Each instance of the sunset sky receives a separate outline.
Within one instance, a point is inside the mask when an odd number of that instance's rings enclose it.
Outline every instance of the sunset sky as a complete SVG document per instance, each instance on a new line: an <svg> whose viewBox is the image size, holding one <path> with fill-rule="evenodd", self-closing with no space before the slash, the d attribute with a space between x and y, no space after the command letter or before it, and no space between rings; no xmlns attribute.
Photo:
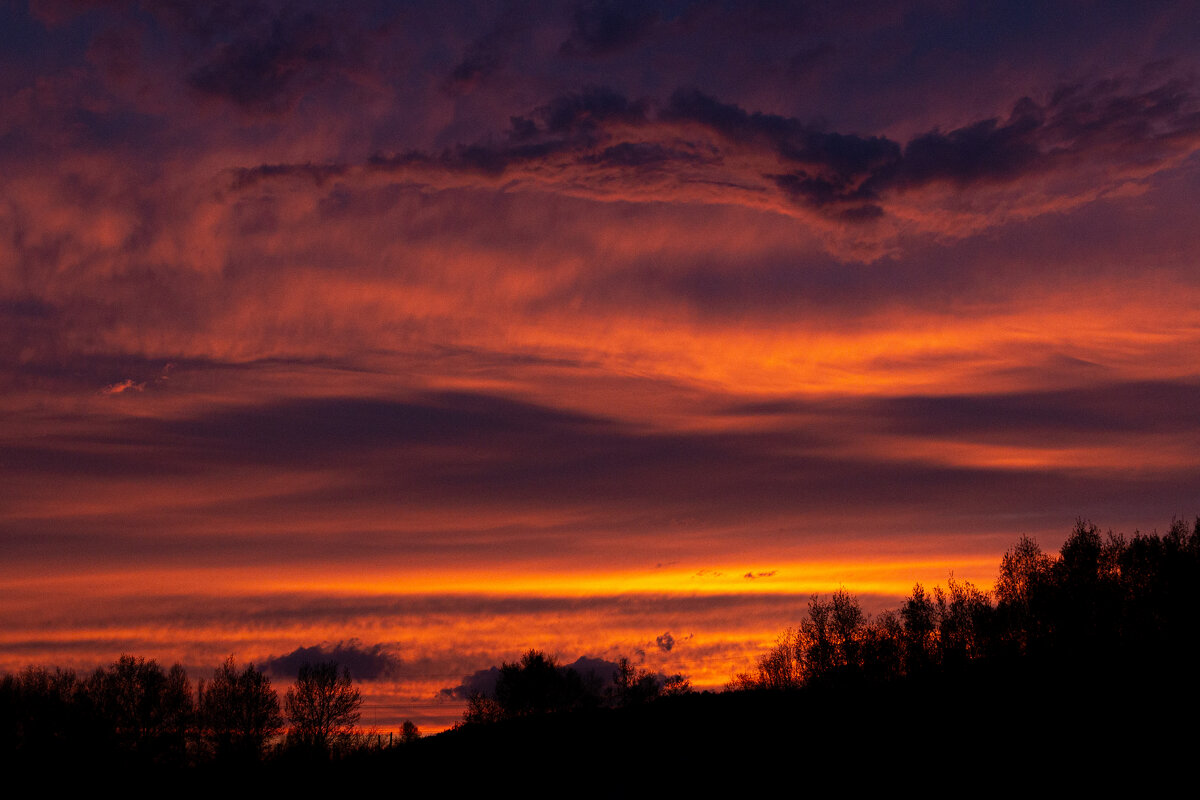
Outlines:
<svg viewBox="0 0 1200 800"><path fill-rule="evenodd" d="M537 646L565 661L627 657L717 688L803 615L810 595L846 587L871 611L893 606L914 586L964 578L988 589L1003 552L1023 533L1055 550L1079 516L1128 534L1200 513L1200 3L1092 2L251 2L0 2L0 671L35 663L89 670L126 652L182 664L201 679L229 655L285 673L298 658L338 655L365 684L368 726L410 717L431 731L458 717L463 678Z"/></svg>

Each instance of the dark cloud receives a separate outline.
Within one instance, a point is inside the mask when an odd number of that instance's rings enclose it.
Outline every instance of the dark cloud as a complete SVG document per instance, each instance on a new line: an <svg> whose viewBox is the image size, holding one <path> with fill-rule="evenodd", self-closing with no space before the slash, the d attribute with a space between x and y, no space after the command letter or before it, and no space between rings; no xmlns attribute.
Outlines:
<svg viewBox="0 0 1200 800"><path fill-rule="evenodd" d="M46 320L54 318L58 312L55 305L35 297L10 297L8 298L0 298L0 317L9 317L19 320L23 319L34 320Z"/></svg>
<svg viewBox="0 0 1200 800"><path fill-rule="evenodd" d="M619 0L597 0L580 5L572 14L572 26L569 37L560 47L560 53L567 56L608 56L630 47L645 38L660 19L655 12L646 9L646 4L639 2L623 2Z"/></svg>
<svg viewBox="0 0 1200 800"><path fill-rule="evenodd" d="M655 641L658 648L664 652L670 652L673 648L675 644L675 639L670 632L666 632L656 637Z"/></svg>
<svg viewBox="0 0 1200 800"><path fill-rule="evenodd" d="M111 631L137 627L136 622L168 627L205 627L217 622L236 628L261 628L265 626L338 626L351 619L385 620L399 627L419 627L445 620L513 618L528 620L546 616L571 615L593 618L609 613L651 628L664 625L663 620L675 617L730 619L761 615L777 616L795 610L798 615L807 607L809 594L704 594L700 595L637 593L578 597L481 594L357 595L309 593L288 593L241 596L213 596L205 594L162 594L132 590L126 595L101 598L87 607L72 610L73 619L85 621L93 630ZM49 613L15 609L0 610L0 618L14 622L23 613L22 623L47 631L57 630L65 621Z"/></svg>
<svg viewBox="0 0 1200 800"><path fill-rule="evenodd" d="M299 399L271 405L222 411L196 418L157 422L146 433L166 446L173 443L195 456L269 463L322 460L356 452L365 457L372 450L422 446L512 446L544 444L601 438L616 431L604 420L490 395L450 392L418 395L408 402L359 398ZM128 431L132 438L139 438L134 430Z"/></svg>
<svg viewBox="0 0 1200 800"><path fill-rule="evenodd" d="M453 92L458 93L469 91L500 68L503 63L503 51L496 41L489 39L481 39L472 44L465 52L462 60L456 65L448 79L447 88Z"/></svg>
<svg viewBox="0 0 1200 800"><path fill-rule="evenodd" d="M943 181L965 188L978 183L1011 183L1028 176L1083 168L1088 164L1109 164L1114 171L1152 172L1167 159L1194 150L1200 143L1200 106L1191 83L1172 78L1144 91L1116 79L1060 89L1042 106L1030 98L1019 99L1006 119L989 118L946 132L935 130L915 136L905 145L885 137L835 132L782 115L748 111L736 104L722 102L697 89L678 89L655 115L652 104L602 87L561 95L527 116L514 116L504 144L461 145L435 157L414 152L373 161L375 167L435 166L499 177L514 168L553 159L561 166L574 164L584 178L589 170L623 168L630 171L630 188L636 187L638 171L671 169L683 182L716 180L715 176L687 178L699 166L722 165L738 151L766 155L776 167L754 174L729 174L726 179L771 186L788 203L851 222L878 220L901 193ZM702 145L680 132L680 126L698 126L716 137L715 145Z"/></svg>
<svg viewBox="0 0 1200 800"><path fill-rule="evenodd" d="M273 676L290 678L296 676L302 665L334 661L341 667L346 667L354 680L368 681L393 677L402 665L400 659L388 651L380 644L365 647L357 638L331 645L327 643L308 647L300 647L287 654L270 657L259 667Z"/></svg>
<svg viewBox="0 0 1200 800"><path fill-rule="evenodd" d="M500 671L496 665L464 677L463 681L456 686L439 689L439 696L446 699L465 700L476 694L481 694L485 696L494 696L496 686L498 682Z"/></svg>
<svg viewBox="0 0 1200 800"><path fill-rule="evenodd" d="M536 114L542 123L542 131L554 135L569 135L581 138L582 142L592 142L604 127L613 123L640 124L647 121L650 106L645 100L631 100L621 94L604 87L590 87L582 91L558 96L537 110ZM514 136L522 138L534 130L528 126L528 120L514 120L513 127Z"/></svg>
<svg viewBox="0 0 1200 800"><path fill-rule="evenodd" d="M871 411L887 428L916 436L960 436L968 438L1000 434L1019 440L1038 441L1050 437L1059 441L1071 437L1129 433L1136 434L1182 434L1200 430L1200 382L1186 381L1153 381L1100 385L1061 391L895 398L872 403Z"/></svg>
<svg viewBox="0 0 1200 800"><path fill-rule="evenodd" d="M1200 383L1193 379L1176 380L1098 383L1085 387L1051 391L1021 391L973 395L904 396L839 402L782 399L739 404L726 408L723 412L736 415L789 416L808 419L834 413L872 422L872 426L917 437L974 437L1007 434L1015 441L1043 442L1048 436L1056 439L1107 434L1182 434L1200 429Z"/></svg>
<svg viewBox="0 0 1200 800"><path fill-rule="evenodd" d="M501 11L499 20L491 30L469 44L463 53L461 60L454 67L446 82L446 89L453 94L463 94L471 91L502 68L507 61L509 48L514 46L515 39L527 23L524 10L506 5Z"/></svg>
<svg viewBox="0 0 1200 800"><path fill-rule="evenodd" d="M329 18L313 13L285 13L239 31L228 40L218 43L189 74L188 83L199 92L230 101L244 110L272 112L291 110L303 92L325 81L353 57L356 43L346 37L345 29Z"/></svg>
<svg viewBox="0 0 1200 800"><path fill-rule="evenodd" d="M786 160L827 166L839 174L850 176L860 173L886 172L900 157L899 147L887 138L830 133L792 118L760 112L748 112L734 104L722 103L696 89L676 90L662 115L662 119L702 123L732 141L765 144Z"/></svg>
<svg viewBox="0 0 1200 800"><path fill-rule="evenodd" d="M577 672L585 681L589 681L595 686L599 687L601 691L612 685L614 674L617 670L618 666L615 662L600 658L581 656L573 662L564 666Z"/></svg>
<svg viewBox="0 0 1200 800"><path fill-rule="evenodd" d="M265 164L250 168L238 168L233 171L234 179L230 188L243 189L267 180L282 178L297 178L311 181L315 186L320 186L332 179L344 176L349 171L346 166L337 164L321 165L310 163L302 164Z"/></svg>
<svg viewBox="0 0 1200 800"><path fill-rule="evenodd" d="M761 578L766 578L773 577L778 571L772 570L773 571L760 572L756 573L752 572L748 572L743 575L743 579L753 580Z"/></svg>
<svg viewBox="0 0 1200 800"><path fill-rule="evenodd" d="M682 148L672 148L657 143L623 142L604 149L593 155L585 156L582 160L587 163L611 167L647 168L652 167L667 167L675 164L701 161L702 156L693 151Z"/></svg>
<svg viewBox="0 0 1200 800"><path fill-rule="evenodd" d="M278 13L271 2L260 0L248 0L244 2L206 2L202 0L152 0L145 5L167 24L203 41L210 41L227 35L232 31L238 31L268 22Z"/></svg>
<svg viewBox="0 0 1200 800"><path fill-rule="evenodd" d="M736 142L763 141L785 160L807 164L811 167L773 176L778 187L796 200L816 207L851 204L873 216L877 207L872 203L892 188L911 188L944 179L964 186L978 181L1008 181L1087 155L1117 159L1139 152L1144 160L1162 157L1179 145L1191 146L1200 134L1200 117L1191 83L1173 79L1146 91L1135 91L1119 81L1102 81L1087 87L1074 86L1058 90L1044 107L1025 97L1016 103L1007 120L988 119L945 133L934 131L916 137L903 148L889 139L823 132L777 115L747 112L734 105L721 103L695 90L676 92L664 115L704 123ZM1129 148L1119 153L1111 148Z"/></svg>
<svg viewBox="0 0 1200 800"><path fill-rule="evenodd" d="M936 457L845 455L842 449L870 432L976 441L1001 439L1015 446L1094 442L1097 436L1156 433L1188 436L1200 428L1194 381L1094 386L1090 389L991 396L909 397L762 403L730 409L740 414L777 415L769 424L749 431L670 433L488 395L456 393L417 395L404 402L354 398L306 399L229 409L170 420L121 419L98 424L89 435L49 436L7 446L2 471L5 476L61 475L73 480L118 476L181 480L218 470L275 468L333 470L330 482L237 500L215 496L202 510L214 520L235 520L250 514L377 514L395 508L477 508L499 514L518 509L589 509L600 529L622 524L644 531L684 513L706 525L744 524L781 514L831 512L868 502L879 514L947 503L982 514L1013 507L1090 508L1102 497L1138 496L1174 507L1193 470L1122 473L1116 465L1006 468L938 463ZM13 554L75 564L129 558L210 563L254 561L279 549L271 538L213 540L199 532L157 538L154 526L181 522L172 518L139 517L135 525L125 514L87 518L68 525L53 517L10 524L9 541ZM469 550L476 558L507 558L544 551L550 541L562 554L587 545L578 527L475 530L468 523L460 535L419 530L359 532L352 541L298 533L291 538L285 561L315 558L344 562L402 552L434 558Z"/></svg>
<svg viewBox="0 0 1200 800"><path fill-rule="evenodd" d="M513 117L503 144L462 144L445 149L437 155L413 151L390 155L376 154L368 162L368 167L375 170L391 171L415 168L475 173L490 177L500 177L512 168L537 163L552 157L563 157L585 161L594 157L593 151L612 138L605 127L614 123L639 124L646 121L649 107L645 101L633 101L604 87L590 87L581 91L557 97L528 116Z"/></svg>
<svg viewBox="0 0 1200 800"><path fill-rule="evenodd" d="M1036 137L1045 123L1044 111L1031 100L1024 98L1018 103L1007 121L1002 123L994 118L946 133L932 132L913 139L905 148L903 166L897 179L901 184L918 185L936 180L950 180L963 185L984 179L997 180L1011 179L1036 167L1044 155Z"/></svg>
<svg viewBox="0 0 1200 800"><path fill-rule="evenodd" d="M980 181L1009 181L1026 174L1046 171L1060 165L1070 165L1084 158L1125 164L1150 163L1193 145L1200 133L1200 113L1196 106L1196 95L1192 81L1171 79L1143 91L1118 80L1102 80L1089 85L1073 85L1059 88L1043 106L1027 97L1019 100L1006 120L988 119L945 133L935 131L916 137L906 145L902 165L889 179L902 188L942 180L965 186Z"/></svg>
<svg viewBox="0 0 1200 800"><path fill-rule="evenodd" d="M822 42L813 46L802 49L794 54L788 61L788 74L794 79L806 78L819 70L832 59L835 49L830 42Z"/></svg>

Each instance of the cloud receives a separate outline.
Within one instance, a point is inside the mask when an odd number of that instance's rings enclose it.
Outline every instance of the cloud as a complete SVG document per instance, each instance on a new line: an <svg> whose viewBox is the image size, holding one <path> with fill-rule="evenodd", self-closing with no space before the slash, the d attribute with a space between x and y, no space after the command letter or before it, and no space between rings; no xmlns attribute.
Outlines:
<svg viewBox="0 0 1200 800"><path fill-rule="evenodd" d="M376 450L391 452L400 447L457 448L461 446L515 448L514 455L533 454L536 448L553 458L559 447L593 441L615 432L610 421L491 395L461 392L416 394L409 402L355 397L299 398L265 406L248 406L206 414L192 419L166 420L152 424L159 430L143 432L174 442L197 457L224 460L246 458L253 462L278 463L299 459L309 461L339 457L356 451L363 459ZM140 439L133 429L126 434Z"/></svg>
<svg viewBox="0 0 1200 800"><path fill-rule="evenodd" d="M438 691L439 696L445 699L465 700L476 694L481 694L485 696L494 697L495 689L499 679L500 672L498 666L492 666L475 672L465 677L461 683L456 686L443 688Z"/></svg>
<svg viewBox="0 0 1200 800"><path fill-rule="evenodd" d="M530 24L523 11L506 6L501 9L498 21L488 32L471 42L465 49L461 58L451 72L446 82L446 89L452 94L464 94L472 91L499 71L507 62L509 48L513 46L519 34Z"/></svg>
<svg viewBox="0 0 1200 800"><path fill-rule="evenodd" d="M587 681L591 681L602 690L613 684L613 677L618 667L617 663L606 659L585 656L581 656L574 661L563 666L572 669Z"/></svg>
<svg viewBox="0 0 1200 800"><path fill-rule="evenodd" d="M1016 216L1032 216L1085 204L1177 164L1200 147L1200 103L1191 82L1170 77L1148 88L1116 79L1060 88L1041 104L1027 97L1018 100L1006 118L987 118L947 131L934 128L903 143L884 136L837 132L784 115L749 110L696 89L677 89L663 105L598 86L559 95L528 113L514 116L500 140L456 144L436 153L418 150L378 154L359 166L268 165L239 171L239 183L296 175L319 181L332 174L369 182L373 176L400 176L436 187L533 188L608 200L720 203L781 211L833 230L900 221L944 234L965 235ZM888 236L894 225L871 235Z"/></svg>
<svg viewBox="0 0 1200 800"><path fill-rule="evenodd" d="M578 6L572 16L572 25L569 37L561 45L559 51L563 56L582 56L599 57L611 55L626 49L644 39L658 22L658 15L654 12L646 10L645 5L638 2L622 2L618 0L598 0Z"/></svg>
<svg viewBox="0 0 1200 800"><path fill-rule="evenodd" d="M675 639L670 632L666 632L656 637L655 641L658 648L664 652L670 652L675 644Z"/></svg>
<svg viewBox="0 0 1200 800"><path fill-rule="evenodd" d="M485 38L475 42L466 51L462 59L455 67L448 78L447 87L451 92L460 93L472 90L482 81L490 76L502 66L504 59L503 52L498 43L491 39Z"/></svg>
<svg viewBox="0 0 1200 800"><path fill-rule="evenodd" d="M189 84L201 93L228 100L245 110L274 111L291 110L304 90L327 79L350 54L347 50L348 43L337 38L338 29L329 19L309 13L297 15L284 14L240 33L232 40L217 47L188 76Z"/></svg>
<svg viewBox="0 0 1200 800"><path fill-rule="evenodd" d="M828 42L822 42L810 47L803 48L795 53L788 61L788 75L794 79L800 79L807 78L817 72L832 59L835 52L834 46Z"/></svg>
<svg viewBox="0 0 1200 800"><path fill-rule="evenodd" d="M745 546L769 546L781 524L800 515L836 516L846 507L869 502L874 518L908 515L933 503L972 516L1048 504L1051 508L1093 507L1097 498L1137 494L1143 503L1169 505L1196 472L1175 448L1130 451L1136 437L1187 437L1197 429L1194 381L1097 384L1086 389L992 395L783 398L733 406L713 430L670 430L484 393L415 393L404 399L308 398L175 410L168 417L100 415L76 431L48 431L8 444L0 474L25 505L10 510L9 542L12 559L52 558L59 565L141 562L216 566L247 562L355 564L399 556L435 563L469 554L472 563L535 563L550 549L565 564L589 552L592 537L620 529L627 546L643 545L665 526L684 526L703 538L736 529ZM128 489L137 480L153 482L154 492ZM949 517L924 526L950 529L958 523ZM175 392L179 373L153 399ZM723 571L720 567L697 577L721 581ZM798 543L816 534L795 532Z"/></svg>
<svg viewBox="0 0 1200 800"><path fill-rule="evenodd" d="M1099 383L1083 388L1053 391L1014 392L998 394L925 396L900 397L869 402L870 413L890 429L916 436L951 436L974 437L1002 434L1021 440L1059 439L1081 435L1094 436L1105 434L1180 434L1200 428L1200 384L1187 379L1120 383Z"/></svg>
<svg viewBox="0 0 1200 800"><path fill-rule="evenodd" d="M259 667L271 675L281 677L295 677L302 665L332 661L348 669L353 679L361 681L370 681L393 677L402 665L401 660L380 644L365 646L356 638L331 645L327 643L306 647L300 647L283 655L270 657Z"/></svg>

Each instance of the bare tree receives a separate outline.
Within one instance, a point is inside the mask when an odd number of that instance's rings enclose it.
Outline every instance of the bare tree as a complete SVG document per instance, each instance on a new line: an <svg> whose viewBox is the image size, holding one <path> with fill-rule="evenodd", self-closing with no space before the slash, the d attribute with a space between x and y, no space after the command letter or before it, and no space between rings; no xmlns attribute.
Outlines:
<svg viewBox="0 0 1200 800"><path fill-rule="evenodd" d="M345 667L340 670L334 661L315 664L305 664L300 667L296 684L287 691L285 701L286 713L291 726L289 741L301 747L325 750L349 737L359 721L362 702L361 692L353 686L349 672Z"/></svg>

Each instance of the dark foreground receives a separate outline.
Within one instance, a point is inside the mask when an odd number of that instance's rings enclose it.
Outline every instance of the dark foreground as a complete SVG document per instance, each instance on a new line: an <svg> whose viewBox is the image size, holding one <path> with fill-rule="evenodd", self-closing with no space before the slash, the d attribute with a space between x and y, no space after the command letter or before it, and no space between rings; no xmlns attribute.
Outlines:
<svg viewBox="0 0 1200 800"><path fill-rule="evenodd" d="M234 794L479 796L527 793L588 796L821 794L912 789L922 792L1023 793L1118 791L1194 795L1200 751L1200 519L1190 530L1179 522L1165 535L1102 536L1082 521L1054 557L1024 538L1003 558L994 602L968 584L928 594L918 585L900 609L868 620L845 593L810 604L809 616L724 693L649 693L639 689L661 687L646 673L616 674L607 699L580 691L579 676L532 651L519 663L502 665L494 696L473 698L476 714L455 730L386 748L315 747L291 733L283 750L220 748L224 704L241 713L247 703L199 703L199 729L217 757L191 757L196 727L159 714L124 706L131 692L105 690L118 666L142 667L141 690L160 678L162 699L184 678L129 658L85 681L37 670L3 679L0 766L12 782L31 777L36 790L113 788L188 797ZM229 687L256 671L226 669ZM215 698L221 671L200 697ZM248 696L270 701L265 685Z"/></svg>
<svg viewBox="0 0 1200 800"><path fill-rule="evenodd" d="M642 707L571 712L462 728L396 747L355 753L336 760L292 755L240 767L210 765L176 770L114 763L25 764L15 772L33 771L41 787L93 784L187 796L290 794L307 797L382 792L395 796L507 796L513 793L596 796L722 794L747 797L783 791L790 795L890 791L902 787L931 793L1126 790L1190 792L1195 783L1199 698L1196 677L1175 665L1114 664L1104 669L1079 663L1033 664L1027 663L969 668L958 674L881 686L838 686L812 690L707 693L665 698Z"/></svg>

